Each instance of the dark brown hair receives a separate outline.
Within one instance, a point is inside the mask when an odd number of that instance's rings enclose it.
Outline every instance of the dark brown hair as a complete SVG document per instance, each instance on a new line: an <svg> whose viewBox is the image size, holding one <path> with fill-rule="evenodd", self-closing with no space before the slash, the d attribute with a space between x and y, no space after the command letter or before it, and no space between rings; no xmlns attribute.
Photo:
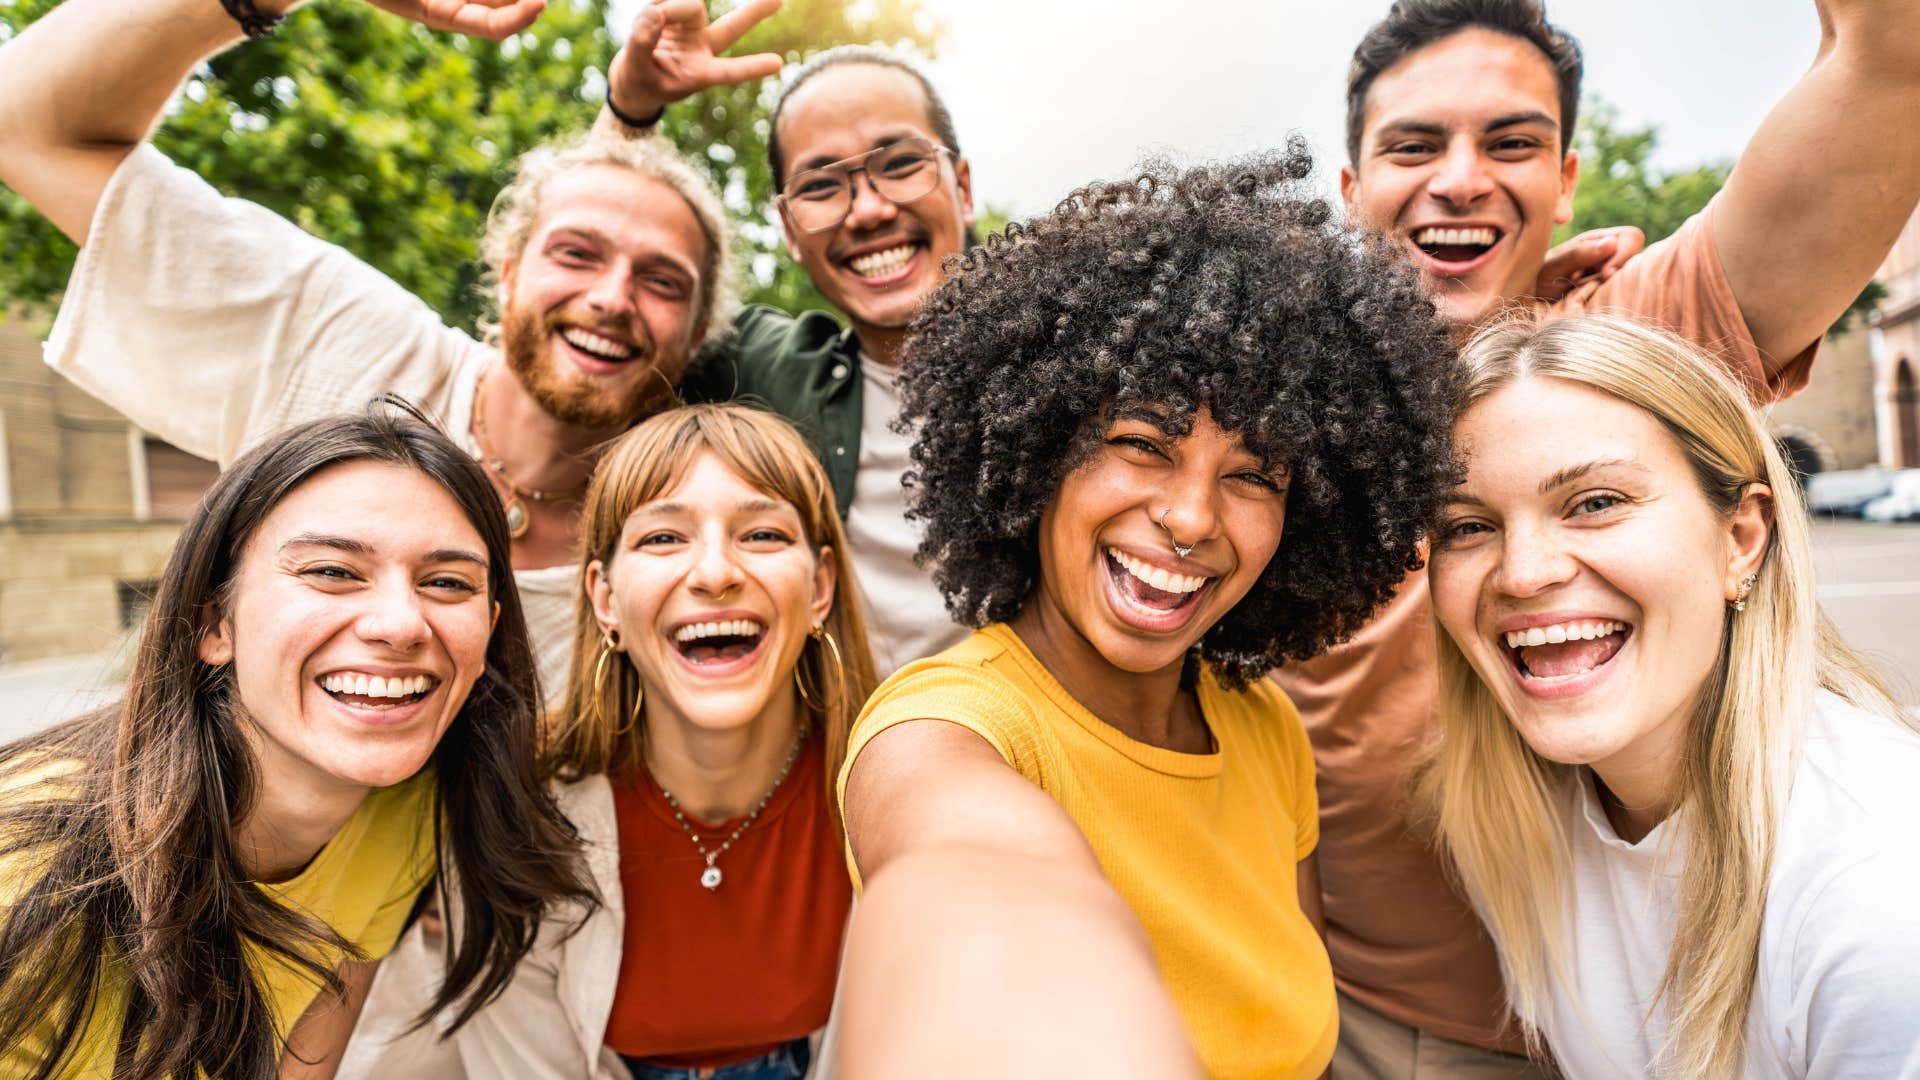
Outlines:
<svg viewBox="0 0 1920 1080"><path fill-rule="evenodd" d="M1535 45L1554 71L1559 91L1561 150L1564 155L1570 145L1577 118L1583 63L1579 42L1547 21L1544 10L1538 0L1395 0L1385 17L1368 30L1355 49L1348 76L1347 105L1347 137L1349 161L1359 167L1367 97L1375 78L1411 54L1466 29L1480 28L1517 38Z"/></svg>
<svg viewBox="0 0 1920 1080"><path fill-rule="evenodd" d="M52 1032L33 1078L58 1076L98 1014L95 988L103 977L126 987L127 1011L119 1036L115 1077L262 1077L276 1073L280 1038L249 952L287 964L336 996L345 990L327 955L365 956L332 928L255 888L236 848L235 830L253 804L259 781L229 672L202 662L196 649L205 615L219 609L251 537L276 505L298 486L337 464L371 460L417 470L447 489L485 542L489 592L500 608L482 673L433 753L436 853L457 886L461 919L449 945L445 978L423 1018L451 1005L457 1027L503 988L534 939L543 912L556 898L593 902L577 862L578 839L538 781L535 760L537 691L534 662L511 572L507 531L500 503L479 467L442 434L418 420L381 409L301 424L242 456L210 489L177 540L147 616L124 700L0 749L0 865L34 868L38 878L8 883L17 895L0 928L0 1060L43 1029Z"/></svg>

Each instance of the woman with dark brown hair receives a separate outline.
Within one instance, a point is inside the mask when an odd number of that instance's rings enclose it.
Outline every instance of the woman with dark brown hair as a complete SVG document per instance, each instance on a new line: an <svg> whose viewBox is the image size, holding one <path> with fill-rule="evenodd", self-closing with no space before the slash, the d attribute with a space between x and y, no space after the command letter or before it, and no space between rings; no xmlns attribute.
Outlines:
<svg viewBox="0 0 1920 1080"><path fill-rule="evenodd" d="M793 427L772 413L738 406L698 405L657 415L616 441L596 469L582 518L582 595L566 707L550 718L545 754L562 809L579 830L602 907L570 938L555 933L529 954L505 994L455 1036L465 1076L505 1080L548 1078L794 1080L810 1068L810 1034L825 1024L832 1003L851 891L830 787L854 716L874 684L873 668L844 535L826 474Z"/></svg>
<svg viewBox="0 0 1920 1080"><path fill-rule="evenodd" d="M592 902L577 867L577 839L537 781L535 670L513 584L502 509L480 468L440 433L414 419L378 410L299 425L242 456L209 490L176 544L147 618L124 700L0 749L0 1074L11 1076L230 1077L332 1075L374 969L437 874L464 916L448 942L446 976L427 1008L462 1023L503 988L555 898Z"/></svg>

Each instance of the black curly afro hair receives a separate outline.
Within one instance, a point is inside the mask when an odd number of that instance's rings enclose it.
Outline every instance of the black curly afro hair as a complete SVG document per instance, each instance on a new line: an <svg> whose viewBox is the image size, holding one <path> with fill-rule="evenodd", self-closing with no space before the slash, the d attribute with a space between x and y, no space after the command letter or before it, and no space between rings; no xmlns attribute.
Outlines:
<svg viewBox="0 0 1920 1080"><path fill-rule="evenodd" d="M1308 658L1354 633L1420 562L1420 543L1455 473L1450 434L1454 348L1413 270L1384 244L1344 229L1328 203L1307 189L1312 157L1297 136L1284 151L1235 163L1182 170L1154 161L1129 181L1086 185L1042 218L1013 226L949 264L947 281L929 297L904 348L900 431L913 433L910 516L925 528L917 559L930 567L954 617L972 627L1009 619L1021 609L1038 579L1038 524L1068 472L1090 458L1112 416L1152 409L1179 435L1202 407L1261 459L1290 473L1285 533L1278 552L1245 598L1203 636L1197 649L1238 687L1291 659Z"/></svg>

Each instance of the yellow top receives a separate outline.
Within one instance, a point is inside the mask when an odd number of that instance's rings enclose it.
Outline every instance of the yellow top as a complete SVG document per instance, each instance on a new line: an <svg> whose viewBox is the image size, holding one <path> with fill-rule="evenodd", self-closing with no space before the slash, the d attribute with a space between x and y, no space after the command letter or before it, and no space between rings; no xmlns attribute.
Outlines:
<svg viewBox="0 0 1920 1080"><path fill-rule="evenodd" d="M434 775L430 767L406 782L371 792L347 823L297 876L282 883L257 885L286 906L302 909L331 927L374 959L391 950L419 893L430 880L438 863L433 848ZM125 974L112 959L103 967L91 1020L57 1075L63 1078L110 1078L125 1006ZM278 1031L283 1037L319 992L309 975L251 945L246 946ZM23 1044L0 1051L0 1076L23 1076L37 1068L46 1051L47 1029L31 1034ZM32 871L18 873L27 855L17 854L0 862L0 910L32 885ZM322 954L333 960L343 959L336 949ZM24 794L25 784L12 789Z"/></svg>
<svg viewBox="0 0 1920 1080"><path fill-rule="evenodd" d="M1219 749L1210 755L1182 754L1135 741L1099 720L1068 694L1010 628L996 623L941 654L906 666L880 686L856 722L839 782L841 801L853 762L873 736L895 724L927 718L955 723L982 736L1013 768L1059 803L1088 839L1106 875L1146 927L1164 979L1210 1076L1276 1078L1319 1076L1331 1059L1337 1033L1335 994L1327 952L1297 901L1296 864L1313 852L1318 836L1313 760L1301 721L1285 694L1264 678L1240 694L1224 690L1209 669L1201 679L1198 702Z"/></svg>

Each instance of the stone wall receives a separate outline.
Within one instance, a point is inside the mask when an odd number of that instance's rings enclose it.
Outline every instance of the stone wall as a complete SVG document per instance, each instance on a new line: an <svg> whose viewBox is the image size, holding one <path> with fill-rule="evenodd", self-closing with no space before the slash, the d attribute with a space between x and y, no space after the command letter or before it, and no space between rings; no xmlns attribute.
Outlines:
<svg viewBox="0 0 1920 1080"><path fill-rule="evenodd" d="M41 519L0 523L0 660L16 661L99 652L113 646L143 607L137 596L150 595L150 584L159 577L180 529L179 522L95 521L72 523Z"/></svg>
<svg viewBox="0 0 1920 1080"><path fill-rule="evenodd" d="M191 499L191 477L184 483L189 497L168 499L161 507L151 507L144 470L147 440L122 416L68 382L43 363L39 340L18 321L0 321L0 491L7 496L0 500L0 661L19 661L98 652L114 645L140 607L139 598L160 575ZM214 476L212 464L201 462L207 482ZM196 459L172 469L190 472Z"/></svg>

